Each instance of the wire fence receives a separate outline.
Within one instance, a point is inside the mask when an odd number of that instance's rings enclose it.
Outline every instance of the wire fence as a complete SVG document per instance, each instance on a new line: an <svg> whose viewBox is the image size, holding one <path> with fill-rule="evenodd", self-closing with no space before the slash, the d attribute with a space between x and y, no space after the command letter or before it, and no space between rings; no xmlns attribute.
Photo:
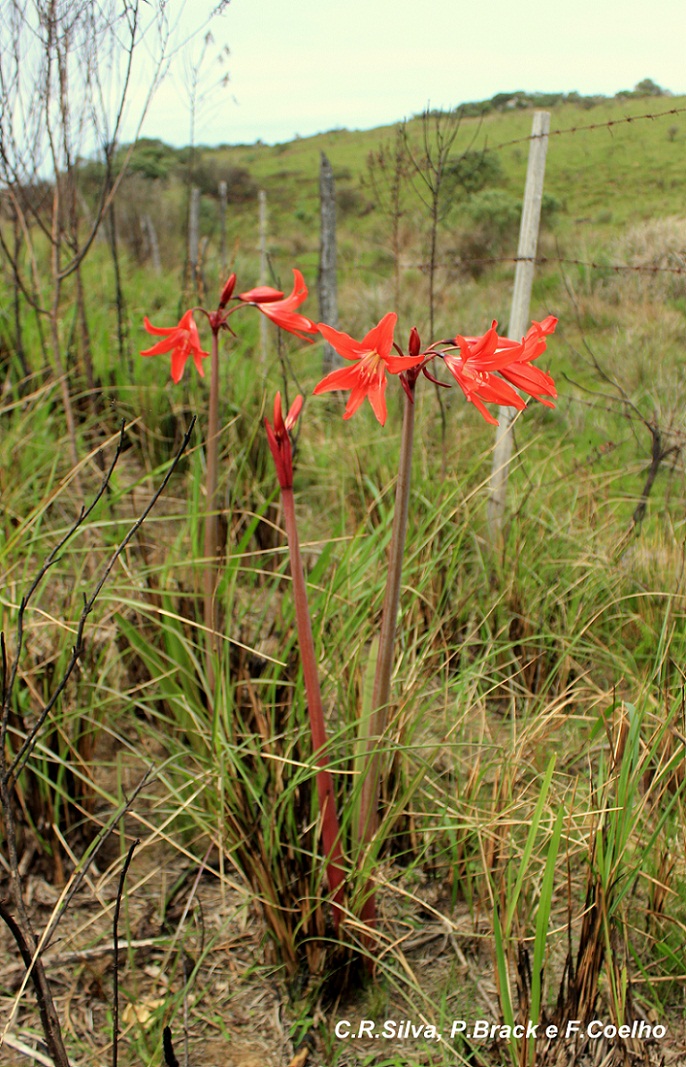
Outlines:
<svg viewBox="0 0 686 1067"><path fill-rule="evenodd" d="M547 134L526 135L484 147L484 151L494 152L512 146L526 143L542 137L557 137L591 131L608 130L618 126L649 120L654 121L686 113L686 105L659 112L650 112L637 115L632 115L597 123L592 123L550 130Z"/></svg>
<svg viewBox="0 0 686 1067"><path fill-rule="evenodd" d="M534 257L506 256L480 257L468 257L456 256L453 260L434 263L435 269L453 269L458 265L490 266L500 264L516 264L520 262L531 262L538 266L553 265L577 266L592 270L617 273L628 272L653 275L658 274L686 275L686 248L682 254L685 261L685 266L662 266L651 264L641 264L635 265L606 263L559 256L538 255ZM429 269L429 262L403 262L403 267L424 271Z"/></svg>
<svg viewBox="0 0 686 1067"><path fill-rule="evenodd" d="M644 122L658 122L686 114L686 105L673 107L659 111L651 111L609 119L605 121L574 125L568 127L552 129L546 134L528 134L508 139L492 144L485 143L476 149L469 149L481 155L492 154L509 147L527 144L544 136L556 138L606 130L610 131L618 127ZM591 270L595 268L657 272L659 270L668 270L674 273L682 273L683 267L660 268L653 265L639 266L616 264L609 268L607 264L585 263ZM318 174L313 176L312 193L299 192L298 201L301 208L318 207L319 197L314 185L314 179L318 180ZM496 257L490 260L485 259L478 261L483 263L513 261L508 257ZM540 262L555 262L553 257L542 257ZM469 116L465 121L482 121ZM532 112L536 108L527 108L526 113ZM459 160L461 153L457 152L455 158Z"/></svg>

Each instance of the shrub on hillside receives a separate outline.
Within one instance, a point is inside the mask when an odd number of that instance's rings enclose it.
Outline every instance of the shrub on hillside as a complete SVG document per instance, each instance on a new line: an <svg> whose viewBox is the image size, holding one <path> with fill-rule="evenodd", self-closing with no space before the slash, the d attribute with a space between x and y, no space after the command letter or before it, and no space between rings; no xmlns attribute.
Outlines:
<svg viewBox="0 0 686 1067"><path fill-rule="evenodd" d="M628 228L613 242L608 251L611 263L627 265L632 270L615 271L606 277L596 280L614 302L628 297L632 300L660 299L684 301L684 276L681 272L686 271L686 218L672 216L661 219L644 220Z"/></svg>
<svg viewBox="0 0 686 1067"><path fill-rule="evenodd" d="M197 186L203 196L218 197L219 183L225 181L227 188L227 202L233 204L242 204L257 200L258 186L247 168L239 166L226 166L216 159L210 158L198 160L193 169L193 184Z"/></svg>
<svg viewBox="0 0 686 1067"><path fill-rule="evenodd" d="M521 201L503 189L485 189L472 196L464 207L462 229L455 251L462 269L466 269L473 277L478 278L486 267L489 259L515 255L521 214ZM549 223L553 216L563 208L561 202L550 194L543 194L541 224Z"/></svg>
<svg viewBox="0 0 686 1067"><path fill-rule="evenodd" d="M520 201L502 189L486 189L471 197L464 210L464 224L455 251L462 267L475 278L479 277L487 265L486 260L503 255L506 250L513 249L518 229L521 209Z"/></svg>
<svg viewBox="0 0 686 1067"><path fill-rule="evenodd" d="M499 156L492 152L482 151L467 151L455 162L448 166L445 182L448 194L461 191L470 195L480 192L486 187L496 185L502 181L503 171Z"/></svg>
<svg viewBox="0 0 686 1067"><path fill-rule="evenodd" d="M168 178L178 164L178 155L177 151L159 139L145 139L140 140L135 146L128 165L128 169L131 173L138 174L147 179L152 180L159 179L163 180ZM115 169L118 169L117 164L123 162L124 154L128 149L125 145L117 154L115 158Z"/></svg>
<svg viewBox="0 0 686 1067"><path fill-rule="evenodd" d="M347 185L336 190L336 205L342 216L354 215L359 216L366 214L370 206L370 202L366 199L358 188Z"/></svg>

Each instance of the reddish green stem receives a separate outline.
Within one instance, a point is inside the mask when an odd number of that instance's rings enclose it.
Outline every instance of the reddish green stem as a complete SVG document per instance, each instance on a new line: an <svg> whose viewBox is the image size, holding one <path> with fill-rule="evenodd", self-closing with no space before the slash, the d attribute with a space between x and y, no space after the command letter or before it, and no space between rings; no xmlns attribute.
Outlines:
<svg viewBox="0 0 686 1067"><path fill-rule="evenodd" d="M336 932L339 928L345 876L332 777L328 769L327 741L318 672L297 529L293 489L281 488L289 551L299 645L308 705L309 719L315 760L319 769L316 776L317 790L322 822L322 838L326 861L326 872L330 890L333 895L333 915Z"/></svg>
<svg viewBox="0 0 686 1067"><path fill-rule="evenodd" d="M410 491L414 424L414 382L407 385L412 393L405 398L398 477L396 487L395 506L378 653L372 698L372 708L367 739L367 762L365 776L361 786L360 815L358 839L361 844L369 844L377 828L380 778L380 749L384 742L389 710L397 615L399 606L402 571L407 529ZM376 916L375 897L371 892L362 908L361 917L368 925L374 926Z"/></svg>
<svg viewBox="0 0 686 1067"><path fill-rule="evenodd" d="M217 494L218 472L219 404L219 376L218 331L213 330L212 334L208 429L206 449L206 515L204 533L204 622L207 632L208 647L207 662L209 685L213 689L214 679L213 654L216 649L217 619L215 594L216 588L220 547L218 543L218 503Z"/></svg>

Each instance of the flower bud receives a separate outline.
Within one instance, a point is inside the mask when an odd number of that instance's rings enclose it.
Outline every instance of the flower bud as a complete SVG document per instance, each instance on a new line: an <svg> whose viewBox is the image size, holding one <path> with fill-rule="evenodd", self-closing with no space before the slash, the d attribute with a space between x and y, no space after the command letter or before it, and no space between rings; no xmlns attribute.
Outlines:
<svg viewBox="0 0 686 1067"><path fill-rule="evenodd" d="M421 347L421 343L419 334L417 328L414 326L410 332L408 346L408 354L413 357L419 354Z"/></svg>
<svg viewBox="0 0 686 1067"><path fill-rule="evenodd" d="M236 273L231 273L221 292L219 307L222 310L227 304L232 295L236 282Z"/></svg>

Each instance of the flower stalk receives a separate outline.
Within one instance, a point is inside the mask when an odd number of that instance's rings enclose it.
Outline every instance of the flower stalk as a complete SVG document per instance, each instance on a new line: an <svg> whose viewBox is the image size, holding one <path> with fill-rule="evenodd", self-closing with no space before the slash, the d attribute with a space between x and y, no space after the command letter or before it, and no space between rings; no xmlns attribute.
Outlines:
<svg viewBox="0 0 686 1067"><path fill-rule="evenodd" d="M148 333L162 339L148 349L141 351L143 357L170 353L172 379L176 385L181 381L187 360L191 357L200 376L204 377L203 359L210 357L211 364L206 451L206 475L204 541L203 606L204 625L207 637L206 658L206 676L210 691L214 689L215 674L214 661L218 648L217 641L219 630L216 594L221 553L218 492L219 414L219 334L223 329L233 333L229 325L229 317L241 307L254 306L278 326L306 341L313 340L306 335L318 332L315 323L297 310L309 294L301 272L294 268L292 292L287 296L281 291L264 285L235 296L236 275L232 272L221 290L217 311L209 312L202 308L198 309L208 320L212 335L211 354L202 350L193 308L186 311L177 325L172 327L156 327L144 316L144 328Z"/></svg>
<svg viewBox="0 0 686 1067"><path fill-rule="evenodd" d="M332 897L334 929L338 933L343 912L342 908L345 874L332 775L328 769L327 739L320 685L302 560L300 550L293 490L292 449L289 432L295 424L302 406L302 397L297 397L285 419L282 414L280 394L276 393L273 426L265 419L268 441L274 460L281 491L289 553L298 638L307 702L314 757L317 767L316 782L321 821L322 840L325 856L325 870Z"/></svg>
<svg viewBox="0 0 686 1067"><path fill-rule="evenodd" d="M208 410L208 429L206 451L206 514L204 530L204 553L205 562L203 579L204 593L204 622L207 633L207 672L210 689L214 688L214 676L213 655L216 651L217 627L216 595L220 550L219 542L218 493L219 389L219 326L213 326L211 348L210 384Z"/></svg>
<svg viewBox="0 0 686 1067"><path fill-rule="evenodd" d="M282 497L289 551L300 653L307 700L314 758L317 765L316 783L321 820L322 843L325 855L325 869L333 900L332 904L334 927L338 934L341 918L345 874L332 775L328 769L327 740L313 637L297 531L293 489L284 489Z"/></svg>
<svg viewBox="0 0 686 1067"><path fill-rule="evenodd" d="M402 570L408 523L415 412L414 394L416 375L408 375L404 381L405 395L398 476L396 485L395 506L377 659L372 698L372 708L367 736L367 756L366 771L361 787L358 841L361 845L370 843L377 829L381 754L388 721L397 619L400 597ZM362 908L361 917L369 926L374 926L376 915L375 896L370 892Z"/></svg>

